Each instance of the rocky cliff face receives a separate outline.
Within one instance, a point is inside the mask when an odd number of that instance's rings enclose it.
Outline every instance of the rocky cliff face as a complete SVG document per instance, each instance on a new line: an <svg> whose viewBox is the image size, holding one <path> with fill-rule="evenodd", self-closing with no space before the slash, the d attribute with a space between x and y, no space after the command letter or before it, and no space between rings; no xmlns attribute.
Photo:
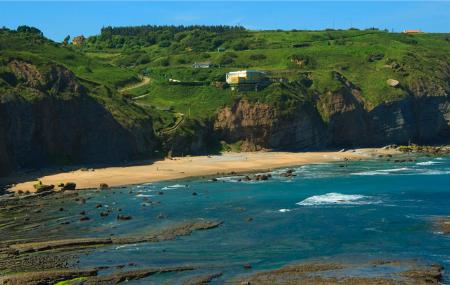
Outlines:
<svg viewBox="0 0 450 285"><path fill-rule="evenodd" d="M342 77L336 78L343 82L343 87L333 92L327 92L318 99L315 106L304 103L299 103L294 113L288 116L284 115L274 107L260 103L251 104L245 100L239 100L231 107L227 107L219 111L214 127L220 139L230 142L243 141L243 151L266 148L296 150L329 147L358 147L381 146L389 144L406 144L410 142L421 144L444 143L450 142L450 97L444 92L438 92L437 96L431 96L422 90L410 91L417 92L397 101L381 104L370 110L366 109L360 95L360 90Z"/></svg>
<svg viewBox="0 0 450 285"><path fill-rule="evenodd" d="M242 150L247 151L258 150L264 148L278 148L294 150L316 148L325 146L325 127L322 122L318 113L313 106L306 104L298 105L295 112L292 116L285 116L281 115L280 111L269 105L261 103L251 104L245 100L238 100L231 108L227 107L219 111L217 118L214 124L214 129L218 137L228 142L243 141Z"/></svg>
<svg viewBox="0 0 450 285"><path fill-rule="evenodd" d="M10 82L15 82L14 87L0 94L0 177L18 169L73 163L109 163L151 156L157 145L153 132L152 121L148 119L137 119L125 124L116 119L109 110L95 98L89 96L88 91L76 78L70 71L61 66L53 65L44 73L28 62L12 61L9 65L11 71ZM29 94L25 98L24 93Z"/></svg>

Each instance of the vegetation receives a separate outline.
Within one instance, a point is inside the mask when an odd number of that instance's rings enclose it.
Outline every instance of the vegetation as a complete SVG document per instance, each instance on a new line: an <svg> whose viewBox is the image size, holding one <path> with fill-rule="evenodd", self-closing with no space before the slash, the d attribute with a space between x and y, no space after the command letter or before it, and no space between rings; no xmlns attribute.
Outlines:
<svg viewBox="0 0 450 285"><path fill-rule="evenodd" d="M430 94L449 94L449 34L399 34L375 29L361 30L354 29L346 30L305 31L251 31L238 26L164 26L104 27L99 35L90 37L81 45L65 45L70 39L60 44L44 38L39 30L24 26L14 30L0 29L0 91L9 89L7 61L18 58L34 63L42 69L50 63L57 63L71 70L90 90L90 94L107 105L109 110L124 121L129 117L153 116L158 133L178 122L182 113L185 118L202 120L213 117L219 108L232 104L237 97L269 103L288 113L295 110L294 105L300 102L313 103L328 91L336 91L343 86L342 81L337 80L335 74L339 74L359 90L365 106L370 109L383 102L396 100L413 92L416 88L423 88ZM241 69L252 69L263 70L276 82L261 90L255 91L232 91L224 85L226 72ZM151 78L148 84L131 89L122 95L118 90L125 85L138 82L140 75ZM212 68L193 68L192 63L210 61ZM400 86L395 88L385 83L389 78L400 81ZM35 95L22 93L29 98Z"/></svg>

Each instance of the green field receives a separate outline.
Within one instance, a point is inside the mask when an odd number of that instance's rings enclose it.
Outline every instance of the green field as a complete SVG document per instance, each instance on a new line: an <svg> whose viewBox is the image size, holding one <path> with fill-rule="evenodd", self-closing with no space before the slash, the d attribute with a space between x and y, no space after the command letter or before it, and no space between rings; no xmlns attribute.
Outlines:
<svg viewBox="0 0 450 285"><path fill-rule="evenodd" d="M35 63L43 68L51 62L65 66L94 90L95 96L110 104L110 109L126 120L127 115L140 116L153 115L158 129L169 128L178 121L181 113L186 119L201 120L213 117L219 108L232 104L237 97L273 104L284 108L300 101L313 101L327 92L337 90L343 86L333 75L337 72L359 89L365 107L370 109L383 102L396 100L411 93L411 89L424 85L432 93L448 93L449 47L449 34L401 34L373 29L363 30L285 31L251 31L235 27L169 27L145 27L104 28L100 35L91 37L81 46L61 45L29 32L19 32L3 29L0 33L0 61L4 63L0 70L0 88L7 88L1 75L7 72L6 63L14 57ZM288 79L286 83L274 83L263 90L240 92L233 91L229 88L216 87L217 83L224 82L226 72L243 69L254 69L266 71L269 77ZM117 91L123 86L136 84L143 75L151 79L148 84L122 92ZM213 67L206 69L194 69L192 63L210 61ZM400 81L400 86L396 88L390 87L386 82L389 78ZM170 80L182 81L174 85Z"/></svg>

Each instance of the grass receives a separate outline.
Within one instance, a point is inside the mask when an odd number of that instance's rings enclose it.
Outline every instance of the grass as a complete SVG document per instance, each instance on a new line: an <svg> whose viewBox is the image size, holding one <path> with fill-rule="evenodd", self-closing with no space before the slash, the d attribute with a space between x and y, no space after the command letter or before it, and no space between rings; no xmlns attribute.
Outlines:
<svg viewBox="0 0 450 285"><path fill-rule="evenodd" d="M408 95L417 83L424 83L428 93L449 92L448 77L450 47L447 34L423 34L409 35L373 30L327 30L323 31L249 31L242 34L242 38L230 38L225 51L205 50L173 49L173 43L168 48L157 45L98 49L93 46L75 47L65 47L47 40L12 32L0 32L0 62L15 58L31 61L42 68L51 63L57 63L68 68L90 88L92 96L104 104L109 111L125 125L131 125L134 120L153 116L156 130L168 128L176 122L178 113L184 114L187 120L203 120L213 117L220 108L231 105L237 97L272 104L288 112L297 102L310 102L330 91L335 91L342 87L342 83L334 78L333 72L338 72L359 89L366 108L371 109L383 102L393 101ZM259 92L236 92L211 86L215 81L224 81L226 72L240 69L255 69L267 71L270 77L283 77L289 79L290 84L274 84ZM116 91L121 87L132 82L137 82L140 74L145 74L153 78L149 84L129 90L131 96L147 95L135 101L139 107L120 98ZM169 85L169 78L187 82L204 82L202 86ZM208 69L193 69L192 62L211 61L215 67ZM22 89L21 95L30 100L36 97L32 90ZM4 65L0 70L0 91L8 87L1 75L6 72ZM391 78L400 81L400 88L392 88L385 82ZM240 50L233 49L240 40L246 42L248 49ZM306 77L312 81L310 87L298 83L299 79ZM294 57L306 59L306 64L298 65L290 60ZM368 59L375 54L382 54L381 58L372 61Z"/></svg>

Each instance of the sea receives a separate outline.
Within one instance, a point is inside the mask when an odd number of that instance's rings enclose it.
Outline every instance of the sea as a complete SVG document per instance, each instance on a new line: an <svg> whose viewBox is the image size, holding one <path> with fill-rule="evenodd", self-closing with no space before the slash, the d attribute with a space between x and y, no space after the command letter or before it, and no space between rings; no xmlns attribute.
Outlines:
<svg viewBox="0 0 450 285"><path fill-rule="evenodd" d="M115 236L147 232L180 222L195 219L219 220L223 222L219 227L161 242L105 246L82 251L78 256L77 268L86 268L110 266L100 274L107 274L124 266L131 270L147 267L158 267L192 265L204 272L222 272L221 276L213 280L210 284L223 284L237 276L303 262L366 262L376 260L414 260L428 264L437 263L445 266L444 283L450 284L450 236L442 233L436 223L441 217L450 216L450 156L405 156L406 163L384 158L343 163L326 163L279 169L270 172L271 178L264 181L243 181L240 175L222 175L215 182L209 177L145 184L100 191L81 191L79 195L87 199L85 204L66 201L63 214L56 206L47 210L48 219L44 226L22 233L23 238L46 235L46 237ZM183 280L192 276L193 272L178 272L153 275L143 279L130 281L126 284L182 284ZM90 218L89 222L79 221L79 213L84 209ZM116 216L119 212L131 216L131 220L118 220ZM102 217L98 214L108 208L117 213ZM284 177L279 175L291 168L296 176ZM69 225L61 226L63 221L71 221ZM3 230L3 234L14 234Z"/></svg>

